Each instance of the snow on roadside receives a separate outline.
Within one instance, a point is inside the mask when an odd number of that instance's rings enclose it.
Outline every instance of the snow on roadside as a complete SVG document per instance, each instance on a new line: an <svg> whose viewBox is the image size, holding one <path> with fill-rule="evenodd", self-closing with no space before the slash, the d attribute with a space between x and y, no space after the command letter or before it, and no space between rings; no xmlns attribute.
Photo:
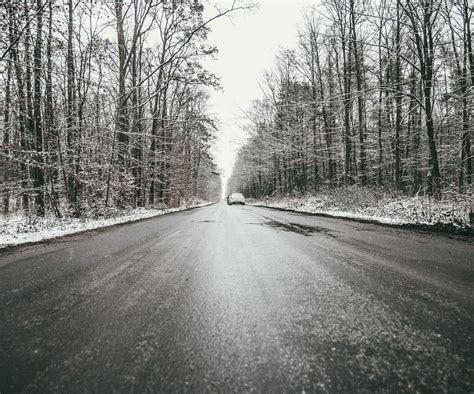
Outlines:
<svg viewBox="0 0 474 394"><path fill-rule="evenodd" d="M176 208L156 209L150 209L140 208L127 211L126 214L108 218L95 219L91 218L58 218L50 216L42 218L14 215L0 216L0 249L11 246L42 241L85 231L112 226L118 224L130 222L162 215L187 209L209 205L209 202L201 201L196 201L191 204L181 206Z"/></svg>
<svg viewBox="0 0 474 394"><path fill-rule="evenodd" d="M398 225L414 224L421 225L437 225L446 226L456 229L464 229L469 228L469 218L470 206L468 201L460 199L451 198L438 201L428 197L422 196L409 197L405 196L382 195L359 188L351 188L347 190L337 190L333 193L328 192L310 196L274 198L269 198L268 205L266 200L258 200L246 199L250 205L259 205L287 209L304 213L323 214L336 217L374 221L385 224Z"/></svg>

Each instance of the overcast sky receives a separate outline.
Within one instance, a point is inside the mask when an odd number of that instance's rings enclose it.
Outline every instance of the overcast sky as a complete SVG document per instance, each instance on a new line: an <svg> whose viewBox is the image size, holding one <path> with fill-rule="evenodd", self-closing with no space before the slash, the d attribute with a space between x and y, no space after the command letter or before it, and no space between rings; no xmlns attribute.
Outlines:
<svg viewBox="0 0 474 394"><path fill-rule="evenodd" d="M278 48L295 48L297 40L297 27L301 24L303 11L317 0L258 0L256 9L249 11L238 11L231 16L214 21L211 26L212 31L209 37L210 44L218 46L219 52L215 61L206 62L207 68L221 78L223 92L213 92L208 110L220 121L220 129L214 152L217 163L221 169L225 178L230 176L236 152L243 141L245 134L243 127L245 122L244 111L250 108L253 101L261 96L259 84L262 80L264 71L272 67ZM231 1L220 1L219 7L230 7ZM208 7L207 14L213 14L213 10Z"/></svg>

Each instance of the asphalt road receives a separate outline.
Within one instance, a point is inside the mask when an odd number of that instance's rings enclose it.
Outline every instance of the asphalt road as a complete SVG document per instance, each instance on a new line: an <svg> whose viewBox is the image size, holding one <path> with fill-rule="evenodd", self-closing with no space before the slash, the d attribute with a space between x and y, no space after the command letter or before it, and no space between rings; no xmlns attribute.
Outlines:
<svg viewBox="0 0 474 394"><path fill-rule="evenodd" d="M474 244L472 238L450 237L327 218L314 217L254 207L215 205L33 246L14 249L0 254L0 392L234 392L291 392L424 391L474 392Z"/></svg>

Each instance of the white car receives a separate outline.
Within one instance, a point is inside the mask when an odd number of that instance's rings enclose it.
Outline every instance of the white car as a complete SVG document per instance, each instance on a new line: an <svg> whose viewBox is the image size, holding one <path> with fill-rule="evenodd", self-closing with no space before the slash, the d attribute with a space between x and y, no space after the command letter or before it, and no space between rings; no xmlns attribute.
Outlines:
<svg viewBox="0 0 474 394"><path fill-rule="evenodd" d="M228 195L227 200L227 204L229 205L236 204L240 204L245 205L245 197L240 193L232 193Z"/></svg>

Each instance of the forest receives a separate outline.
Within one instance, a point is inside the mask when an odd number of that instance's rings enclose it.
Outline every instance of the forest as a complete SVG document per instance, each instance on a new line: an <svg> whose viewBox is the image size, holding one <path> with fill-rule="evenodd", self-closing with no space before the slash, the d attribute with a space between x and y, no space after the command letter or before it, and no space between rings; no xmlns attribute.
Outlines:
<svg viewBox="0 0 474 394"><path fill-rule="evenodd" d="M1 140L0 159L1 204L3 213L16 212L37 216L76 217L113 208L174 207L191 198L214 200L220 193L220 176L209 150L217 131L216 121L208 116L206 107L210 91L219 88L219 79L203 67L203 59L214 56L217 50L206 41L210 22L237 9L233 5L205 19L203 3L196 1L78 1L13 0L0 3L1 29L1 99L0 104Z"/></svg>
<svg viewBox="0 0 474 394"><path fill-rule="evenodd" d="M454 197L468 202L472 197L472 147L474 98L473 7L469 0L324 0L304 13L304 21L298 28L299 43L296 49L281 49L271 70L266 72L262 82L262 95L247 114L249 121L249 137L239 154L229 188L242 191L253 198L316 194L320 191L366 189L375 189L406 196L425 195L435 200Z"/></svg>

